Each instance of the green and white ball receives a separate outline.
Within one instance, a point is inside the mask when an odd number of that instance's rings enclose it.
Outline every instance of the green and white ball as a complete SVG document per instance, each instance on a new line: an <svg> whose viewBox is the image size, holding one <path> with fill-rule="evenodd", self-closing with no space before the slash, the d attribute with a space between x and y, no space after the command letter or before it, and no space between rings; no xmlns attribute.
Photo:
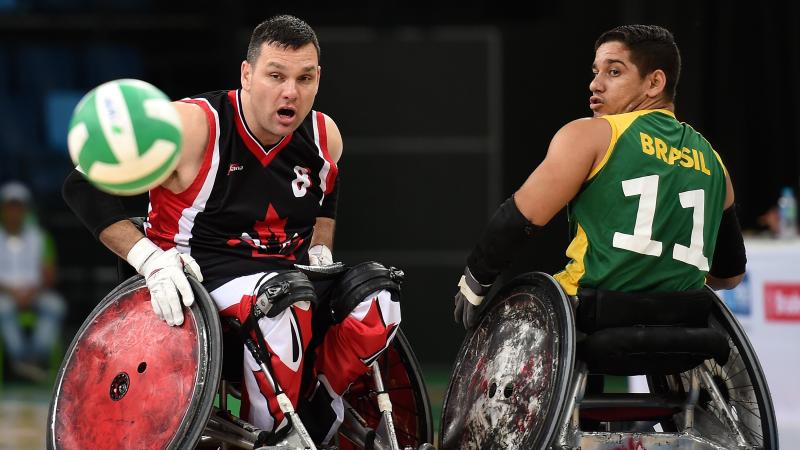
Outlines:
<svg viewBox="0 0 800 450"><path fill-rule="evenodd" d="M131 79L121 79L102 84L85 95L75 108L69 127L68 146L72 160L89 181L102 190L118 195L136 195L147 191L163 182L173 171L179 160L182 136L181 124L177 111L165 94L155 87L143 81Z"/></svg>

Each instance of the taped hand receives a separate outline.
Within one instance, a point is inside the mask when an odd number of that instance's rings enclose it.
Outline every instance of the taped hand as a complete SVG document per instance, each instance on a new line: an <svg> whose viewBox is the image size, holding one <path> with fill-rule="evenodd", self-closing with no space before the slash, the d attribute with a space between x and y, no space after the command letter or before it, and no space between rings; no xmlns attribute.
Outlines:
<svg viewBox="0 0 800 450"><path fill-rule="evenodd" d="M317 244L312 247L308 250L309 260L309 266L327 266L333 264L332 253L330 249L326 245L322 244Z"/></svg>
<svg viewBox="0 0 800 450"><path fill-rule="evenodd" d="M454 321L463 325L465 329L469 329L477 324L479 316L478 309L491 285L483 285L476 280L471 273L467 266L458 284L459 290L455 296Z"/></svg>

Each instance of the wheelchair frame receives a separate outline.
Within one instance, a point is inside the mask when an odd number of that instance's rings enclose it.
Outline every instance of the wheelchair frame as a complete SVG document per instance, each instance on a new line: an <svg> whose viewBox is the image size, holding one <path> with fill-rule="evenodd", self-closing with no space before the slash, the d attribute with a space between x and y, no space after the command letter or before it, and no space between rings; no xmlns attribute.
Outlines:
<svg viewBox="0 0 800 450"><path fill-rule="evenodd" d="M679 375L648 376L651 394L587 394L586 388L589 372L584 362L577 359L571 367L574 352L563 352L553 363L566 369L560 375L569 381L569 388L563 395L563 407L540 419L556 426L556 432L541 435L537 448L595 450L644 449L648 450L687 449L778 449L777 428L769 390L758 359L741 326L721 299L715 294L709 326L727 335L732 355L723 367L711 359ZM522 275L498 291L503 294L493 298L489 308L498 308L516 293L527 292L530 296L546 287L546 299L560 312L550 319L561 325L561 339L575 342L576 330L570 303L564 301L565 295L559 284L549 275L539 272ZM582 413L590 410L597 414L599 429L587 431L581 429ZM460 364L466 352L480 351L468 346L472 335L482 328L480 324L465 340L454 370L453 380L457 379ZM442 413L442 432L440 436L440 449L449 448L441 443L447 428L448 401L454 388L452 380ZM480 448L501 448L492 442L480 444ZM654 431L654 425L661 425L663 431ZM544 430L551 430L551 425L544 425ZM560 317L570 317L565 323ZM640 413L640 418L628 417ZM660 415L647 414L661 411Z"/></svg>
<svg viewBox="0 0 800 450"><path fill-rule="evenodd" d="M395 338L396 343L389 347L388 352L393 352L379 358L373 365L373 372L364 375L352 385L362 389L351 389L344 397L344 421L338 432L337 448L341 450L355 449L363 449L375 430L376 416L364 418L365 411L359 412L356 406L368 404L377 411L377 396L379 391L389 392L408 391L415 397L414 401L421 405L423 414L419 416L417 424L420 428L415 446L403 445L409 443L410 433L401 430L398 447L394 447L389 442L373 441L372 445L376 450L398 448L420 450L433 447L425 444L432 441L433 434L430 404L422 377L417 368L418 364L404 335L399 330ZM219 407L213 407L211 415L199 443L197 448L252 449L260 431L254 426L230 413L227 403L228 396L241 400L241 391L223 379L219 383ZM408 380L409 386L397 386L394 379L387 381L391 385L384 385L380 368L382 364L388 373L392 373L392 364L401 364L406 373L414 378ZM384 430L386 434L399 434L393 426ZM376 385L372 389L365 386L371 382Z"/></svg>
<svg viewBox="0 0 800 450"><path fill-rule="evenodd" d="M360 390L351 390L345 396L345 419L337 438L342 450L359 449L374 441L376 449L394 450L400 448L428 448L433 436L430 403L417 361L402 331L398 330L394 340L385 353L374 364L374 374L365 374L354 383ZM173 449L206 448L240 448L251 449L261 430L233 415L227 409L227 394L241 398L240 392L229 382L221 378L222 366L222 330L218 313L212 299L199 282L189 277L196 299L186 320L196 320L200 352L204 354L195 385L195 393L179 428L167 447ZM60 448L57 426L62 397L62 384L73 353L87 329L92 325L93 320L116 300L145 286L141 276L134 276L125 281L107 295L94 310L76 335L59 370L48 417L47 449ZM379 403L389 405L396 397L404 415L399 422L412 430L400 430L402 447L381 439L382 435L395 434L395 429L381 429ZM215 394L219 394L220 408L213 406ZM380 368L390 377L384 379L379 376ZM379 412L368 410L356 410L360 408L373 408ZM382 403L378 401L378 395L384 395Z"/></svg>
<svg viewBox="0 0 800 450"><path fill-rule="evenodd" d="M572 387L569 400L572 405L561 418L560 431L552 447L560 449L574 448L604 450L618 449L620 441L635 448L660 449L690 448L695 449L778 449L777 426L767 383L757 357L739 322L713 290L707 288L714 300L709 327L727 334L731 355L724 367L710 359L690 370L677 375L654 376L648 375L649 394L607 394L585 395L588 372L584 363L579 362L572 379ZM608 431L581 431L580 426L580 411L582 409L619 408L647 408L680 409L679 413L653 421L647 425L660 424L665 431L659 432L642 430L630 431L611 431L614 421L605 422Z"/></svg>

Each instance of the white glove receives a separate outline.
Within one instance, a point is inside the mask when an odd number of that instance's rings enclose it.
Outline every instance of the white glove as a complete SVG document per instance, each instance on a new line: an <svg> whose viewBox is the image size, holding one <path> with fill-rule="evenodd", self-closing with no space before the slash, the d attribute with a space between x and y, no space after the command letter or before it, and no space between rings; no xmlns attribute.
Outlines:
<svg viewBox="0 0 800 450"><path fill-rule="evenodd" d="M323 244L318 244L313 246L308 250L309 260L309 266L327 266L333 264L332 252L328 247Z"/></svg>
<svg viewBox="0 0 800 450"><path fill-rule="evenodd" d="M138 241L130 250L126 259L136 269L138 273L144 276L151 296L151 304L156 315L167 322L170 326L182 324L184 320L181 302L188 307L194 302L194 296L185 274L193 275L199 282L203 280L199 266L191 256L179 253L174 247L165 252L148 239L144 238Z"/></svg>

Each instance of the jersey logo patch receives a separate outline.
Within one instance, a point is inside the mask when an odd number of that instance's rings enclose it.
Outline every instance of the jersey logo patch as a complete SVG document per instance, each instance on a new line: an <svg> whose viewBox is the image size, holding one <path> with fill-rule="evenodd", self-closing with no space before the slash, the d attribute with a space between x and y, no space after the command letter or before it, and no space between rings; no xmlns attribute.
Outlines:
<svg viewBox="0 0 800 450"><path fill-rule="evenodd" d="M254 225L254 229L257 234L257 238L251 237L249 233L242 233L241 237L227 240L227 244L232 247L244 245L252 248L252 258L277 258L289 260L296 260L295 253L305 240L296 233L289 237L284 229L288 219L280 217L270 203L265 217L263 221L257 221Z"/></svg>
<svg viewBox="0 0 800 450"><path fill-rule="evenodd" d="M228 170L227 175L229 175L234 172L238 171L242 171L244 168L243 164L231 163Z"/></svg>

